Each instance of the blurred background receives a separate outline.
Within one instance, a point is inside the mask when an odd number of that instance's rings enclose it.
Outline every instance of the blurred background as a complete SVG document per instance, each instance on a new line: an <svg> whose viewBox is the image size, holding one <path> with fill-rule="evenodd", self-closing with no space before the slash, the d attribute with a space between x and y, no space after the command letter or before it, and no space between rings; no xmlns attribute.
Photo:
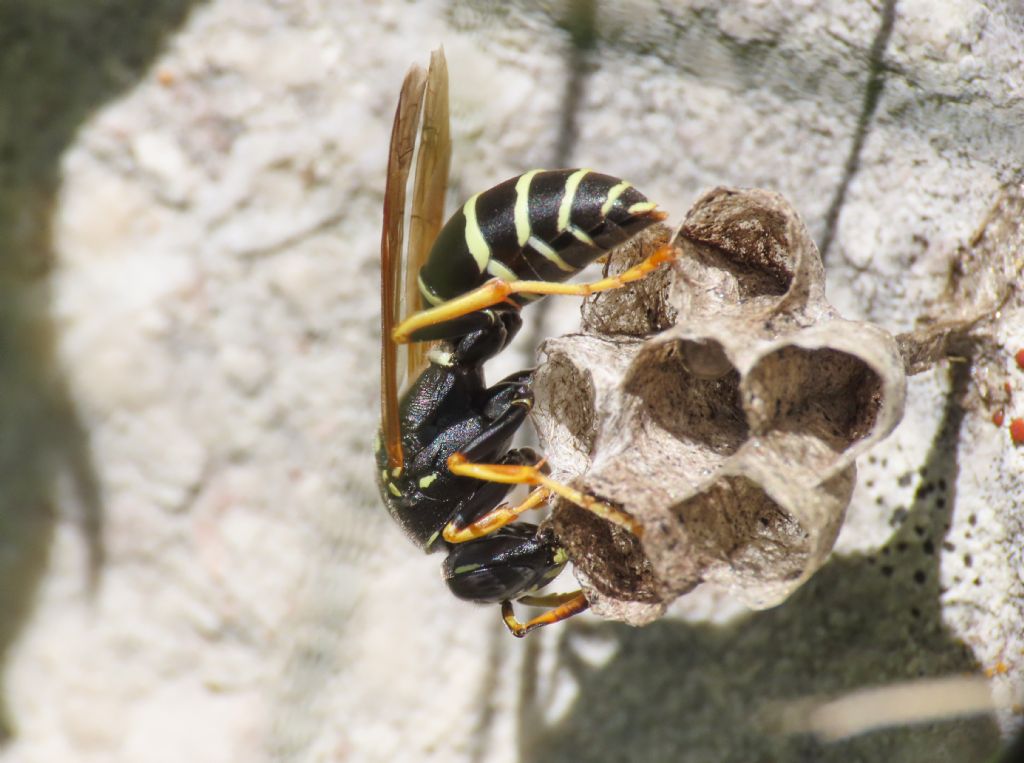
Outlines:
<svg viewBox="0 0 1024 763"><path fill-rule="evenodd" d="M378 253L387 143L397 92L406 68L443 43L451 72L454 148L449 206L530 167L587 166L631 180L678 221L700 193L717 185L761 186L782 192L802 214L826 261L830 297L845 315L903 332L950 281L950 264L1006 187L1019 186L1024 165L1024 21L1015 2L574 0L560 2L256 0L0 0L0 761L739 761L987 761L1021 720L1024 602L1022 457L990 410L971 363L952 362L912 379L905 423L864 463L834 558L790 600L771 611L747 612L720 591L697 590L644 630L585 616L516 641L507 634L496 609L454 601L439 578L440 556L422 556L386 518L375 489L371 448L378 417ZM989 676L999 713L882 731L835 743L770 731L762 717L773 702L962 672ZM535 363L538 342L577 327L578 300L531 306L519 343L488 370L491 379ZM1024 375L1011 358L1024 343L1019 301L1008 303L989 362L1005 369L1005 419L1024 414Z"/></svg>

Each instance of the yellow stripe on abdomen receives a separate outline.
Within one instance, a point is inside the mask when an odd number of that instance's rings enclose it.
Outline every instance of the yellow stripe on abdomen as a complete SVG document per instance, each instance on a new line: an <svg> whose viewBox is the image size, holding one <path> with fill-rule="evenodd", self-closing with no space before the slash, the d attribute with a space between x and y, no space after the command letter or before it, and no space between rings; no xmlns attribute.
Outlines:
<svg viewBox="0 0 1024 763"><path fill-rule="evenodd" d="M465 240L469 251L476 263L481 274L485 271L491 256L491 251L478 222L476 210L477 201L479 193L469 199L462 208L466 222L465 229Z"/></svg>
<svg viewBox="0 0 1024 763"><path fill-rule="evenodd" d="M514 217L518 246L521 248L525 246L532 233L532 228L529 217L529 190L533 177L543 170L535 169L521 175L515 184L515 195Z"/></svg>
<svg viewBox="0 0 1024 763"><path fill-rule="evenodd" d="M528 244L539 254L554 264L561 270L565 272L574 272L576 269L565 261L552 246L538 237L531 235L528 240Z"/></svg>
<svg viewBox="0 0 1024 763"><path fill-rule="evenodd" d="M601 208L601 213L602 217L607 217L615 202L628 188L632 187L632 184L626 181L621 181L610 189L606 199Z"/></svg>
<svg viewBox="0 0 1024 763"><path fill-rule="evenodd" d="M562 233L569 227L572 208L577 190L582 179L592 171L588 169L580 169L570 175L566 181L563 197L560 204L557 222L557 230Z"/></svg>
<svg viewBox="0 0 1024 763"><path fill-rule="evenodd" d="M498 260L493 258L488 263L486 271L492 276L503 280L510 283L520 279L518 275Z"/></svg>

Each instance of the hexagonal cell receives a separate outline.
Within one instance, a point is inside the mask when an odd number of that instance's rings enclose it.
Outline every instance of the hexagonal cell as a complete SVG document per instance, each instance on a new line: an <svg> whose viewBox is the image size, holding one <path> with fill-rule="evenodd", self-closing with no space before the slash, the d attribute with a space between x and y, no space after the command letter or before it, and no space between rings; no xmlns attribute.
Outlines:
<svg viewBox="0 0 1024 763"><path fill-rule="evenodd" d="M638 539L626 531L600 519L591 513L578 507L569 505L552 519L552 525L561 542L569 549L576 570L588 576L590 585L609 598L656 605L663 600L665 585L655 576L653 568Z"/></svg>
<svg viewBox="0 0 1024 763"><path fill-rule="evenodd" d="M539 398L541 409L536 415L546 416L551 423L547 436L560 449L562 470L578 473L588 466L597 434L597 419L595 411L595 391L592 374L585 368L574 363L571 357L559 353L552 347L548 351L545 363L543 381L534 380L534 390L544 389ZM550 414L557 410L557 416Z"/></svg>
<svg viewBox="0 0 1024 763"><path fill-rule="evenodd" d="M827 347L815 349L789 345L779 348L762 357L745 376L743 388L744 405L750 416L751 430L762 435L773 430L796 432L816 437L838 452L866 436L875 425L881 402L881 379L863 360L849 353Z"/></svg>
<svg viewBox="0 0 1024 763"><path fill-rule="evenodd" d="M693 244L705 268L715 268L732 273L741 296L748 297L767 295L781 296L790 289L797 266L797 255L787 230L787 219L784 212L767 204L751 205L746 192L723 188L717 188L703 196L689 213L682 227L682 235Z"/></svg>
<svg viewBox="0 0 1024 763"><path fill-rule="evenodd" d="M710 340L711 363L696 362L703 368L714 363L718 376L693 374L695 343L684 340L672 340L659 344L649 344L643 348L622 380L622 392L641 401L643 414L650 419L650 425L660 427L678 441L694 441L715 454L726 455L735 451L749 434L742 408L739 387L739 373L728 362L716 341Z"/></svg>
<svg viewBox="0 0 1024 763"><path fill-rule="evenodd" d="M684 525L691 541L693 553L705 559L710 572L718 564L748 575L770 575L775 578L794 579L803 571L803 562L791 549L806 542L808 534L793 517L759 485L748 477L729 475L715 481L705 489L670 508L680 524Z"/></svg>

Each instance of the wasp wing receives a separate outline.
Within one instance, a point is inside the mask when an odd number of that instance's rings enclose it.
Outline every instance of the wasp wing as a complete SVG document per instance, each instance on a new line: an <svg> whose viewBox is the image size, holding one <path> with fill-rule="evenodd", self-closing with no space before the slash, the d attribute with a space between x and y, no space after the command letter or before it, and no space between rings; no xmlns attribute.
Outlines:
<svg viewBox="0 0 1024 763"><path fill-rule="evenodd" d="M424 95L426 76L421 67L413 66L405 77L394 119L390 142L381 239L381 393L382 431L390 469L403 467L398 401L399 374L397 349L391 338L392 330L398 322L404 281L399 276L402 265L402 251L408 177L414 153L416 130L419 124Z"/></svg>
<svg viewBox="0 0 1024 763"><path fill-rule="evenodd" d="M425 262L444 220L444 204L448 181L451 152L447 65L442 47L432 52L426 79L426 89L413 189L413 197L409 228L409 243L405 267L405 306L407 314L415 311L419 302L418 275ZM407 343L407 371L409 378L416 378L427 364L427 354L431 344L426 342Z"/></svg>

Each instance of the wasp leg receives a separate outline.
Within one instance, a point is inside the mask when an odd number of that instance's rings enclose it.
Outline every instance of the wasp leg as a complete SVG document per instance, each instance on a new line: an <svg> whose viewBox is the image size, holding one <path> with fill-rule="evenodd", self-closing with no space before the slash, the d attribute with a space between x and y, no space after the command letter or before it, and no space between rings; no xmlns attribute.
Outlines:
<svg viewBox="0 0 1024 763"><path fill-rule="evenodd" d="M447 524L442 534L443 539L450 543L462 543L478 538L496 531L517 519L521 514L529 510L541 507L549 501L552 495L551 491L543 487L534 489L519 505L513 507L507 504L502 504L467 524L462 524L458 517Z"/></svg>
<svg viewBox="0 0 1024 763"><path fill-rule="evenodd" d="M477 487L462 500L449 516L442 521L446 522L441 531L434 533L428 548L433 548L433 543L439 540L444 532L444 540L450 543L459 544L493 533L512 521L514 517L506 522L492 526L485 532L477 533L470 537L453 540L448 539L449 528L467 528L491 512L509 506L503 502L513 486L491 482L476 482ZM500 462L505 465L519 465L536 461L536 453L528 448L510 450L502 456ZM431 485L431 491L440 486L441 493L447 489L443 478ZM528 506L521 511L528 510Z"/></svg>
<svg viewBox="0 0 1024 763"><path fill-rule="evenodd" d="M485 429L469 442L457 446L459 451L470 460L489 460L498 458L525 420L533 404L533 395L529 387L530 371L516 372L487 390L488 397L482 409L489 420ZM521 449L524 454L533 454L531 449Z"/></svg>
<svg viewBox="0 0 1024 763"><path fill-rule="evenodd" d="M393 329L391 338L397 343L406 343L427 335L425 329L470 315L506 301L513 294L525 293L539 295L568 295L585 296L595 293L615 289L640 279L678 256L674 245L670 243L658 248L644 260L619 274L588 283L570 284L546 281L510 281L494 278L477 288L432 308L413 314Z"/></svg>
<svg viewBox="0 0 1024 763"><path fill-rule="evenodd" d="M523 370L512 374L497 382L487 389L488 398L483 408L484 415L494 420L508 414L508 410L514 406L518 409L525 408L528 412L533 404L533 393L530 385L532 381L533 370ZM521 410L517 410L517 415L523 415Z"/></svg>
<svg viewBox="0 0 1024 763"><path fill-rule="evenodd" d="M461 337L477 332L488 330L504 319L502 313L518 313L519 307L508 304L499 305L495 303L489 306L495 308L459 314L449 320L442 316L435 321L418 329L411 331L406 341L411 342L418 342L440 340L449 340L456 341Z"/></svg>
<svg viewBox="0 0 1024 763"><path fill-rule="evenodd" d="M544 594L529 594L516 598L517 602L528 606L539 607L547 607L551 608L556 607L577 597L583 591L577 590L569 592L560 592Z"/></svg>
<svg viewBox="0 0 1024 763"><path fill-rule="evenodd" d="M593 513L597 516L624 528L636 536L642 537L643 527L627 514L576 489L551 479L541 471L540 466L471 463L463 453L454 453L448 458L447 465L450 472L454 475L507 484L525 484L542 486L561 497Z"/></svg>
<svg viewBox="0 0 1024 763"><path fill-rule="evenodd" d="M525 597L519 600L529 603L534 601L558 604L551 609L531 619L525 623L520 622L515 616L512 601L504 601L501 606L503 619L510 632L515 636L521 638L531 631L537 628L562 621L582 612L589 608L589 603L581 591L567 594L556 594L539 597Z"/></svg>

